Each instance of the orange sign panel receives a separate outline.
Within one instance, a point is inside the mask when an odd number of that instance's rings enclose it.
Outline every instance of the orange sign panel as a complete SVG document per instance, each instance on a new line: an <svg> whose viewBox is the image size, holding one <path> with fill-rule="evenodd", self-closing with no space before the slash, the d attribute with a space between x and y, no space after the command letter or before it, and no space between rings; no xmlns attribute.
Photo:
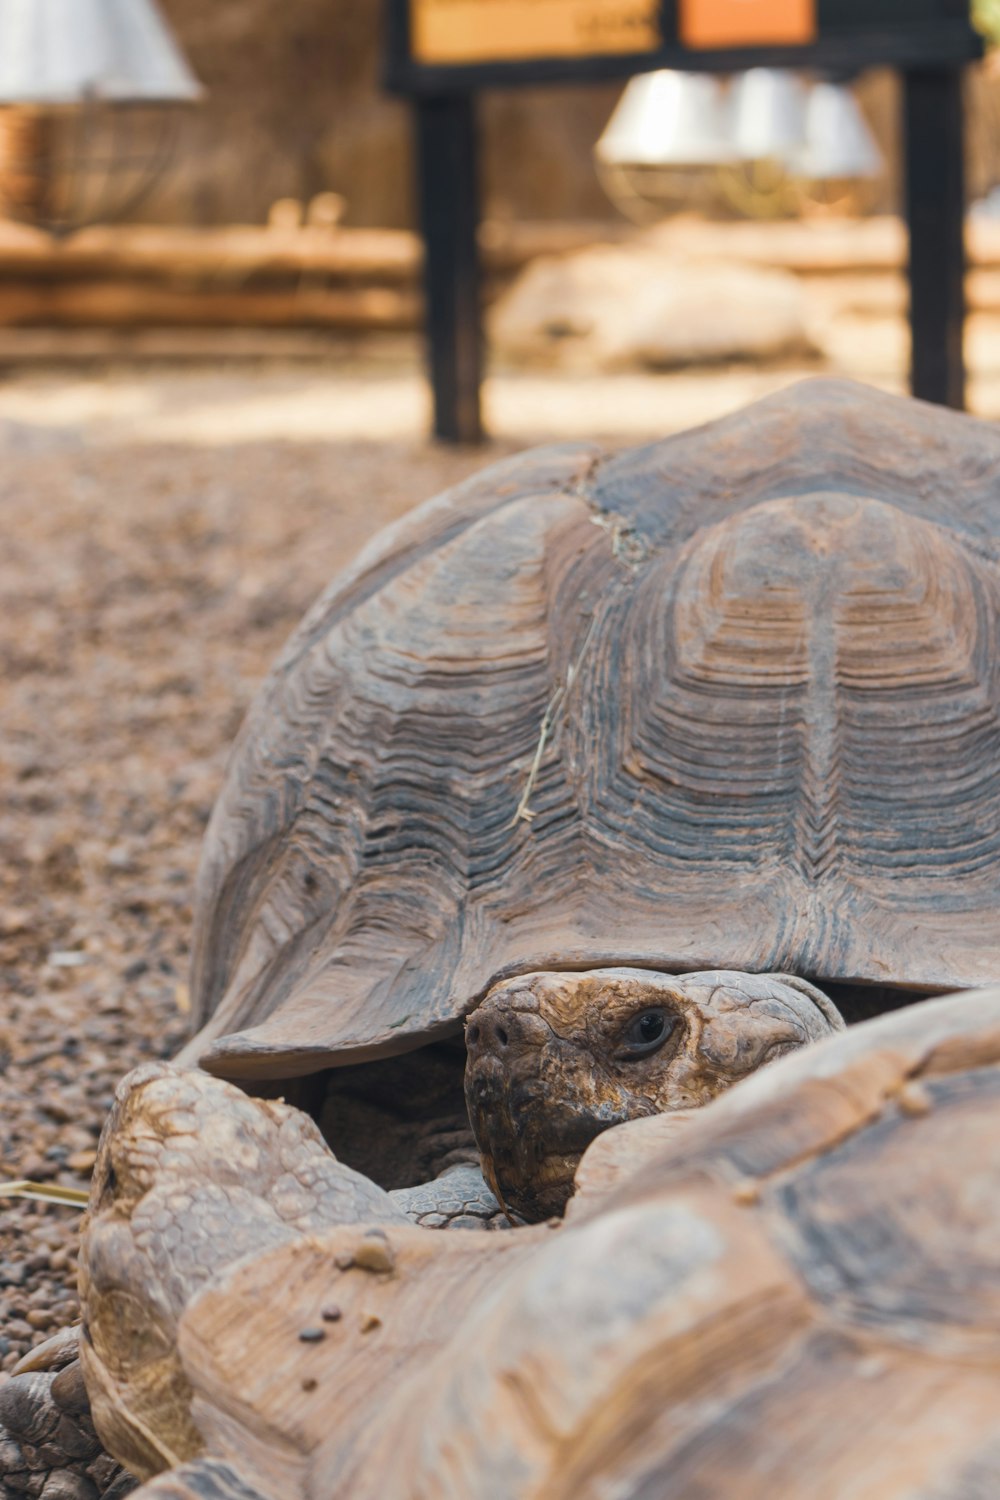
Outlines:
<svg viewBox="0 0 1000 1500"><path fill-rule="evenodd" d="M419 63L453 65L541 58L637 53L656 50L663 44L660 26L661 0L411 0L411 54Z"/></svg>
<svg viewBox="0 0 1000 1500"><path fill-rule="evenodd" d="M816 0L680 0L679 39L688 48L705 49L771 45L805 45L815 41L818 33Z"/></svg>

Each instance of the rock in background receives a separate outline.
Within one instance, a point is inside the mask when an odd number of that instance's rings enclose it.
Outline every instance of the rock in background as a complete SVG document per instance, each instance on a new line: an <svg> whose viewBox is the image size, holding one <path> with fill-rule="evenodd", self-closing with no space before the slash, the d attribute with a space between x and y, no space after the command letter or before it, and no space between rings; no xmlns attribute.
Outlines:
<svg viewBox="0 0 1000 1500"><path fill-rule="evenodd" d="M490 334L496 354L511 361L583 368L629 368L664 369L709 363L747 361L764 362L819 354L820 348L809 326L806 298L799 280L789 272L762 267L678 259L649 242L632 245L599 245L570 256L540 258L527 268L491 311Z"/></svg>

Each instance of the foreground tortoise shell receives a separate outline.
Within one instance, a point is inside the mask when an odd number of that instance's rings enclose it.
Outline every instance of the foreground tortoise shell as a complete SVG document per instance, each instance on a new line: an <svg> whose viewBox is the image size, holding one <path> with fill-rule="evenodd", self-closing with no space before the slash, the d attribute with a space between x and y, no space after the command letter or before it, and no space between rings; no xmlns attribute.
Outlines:
<svg viewBox="0 0 1000 1500"><path fill-rule="evenodd" d="M445 1500L594 1500L612 1494L639 1500L845 1500L984 1500L1000 1492L1000 988L909 1007L779 1061L696 1113L638 1119L602 1135L583 1158L567 1223L504 1235L445 1235L398 1221L386 1196L331 1158L300 1114L200 1074L147 1065L120 1087L112 1126L102 1144L81 1268L89 1332L83 1361L107 1438L142 1473L177 1466L141 1490L142 1500ZM109 1258L127 1268L135 1293L126 1311L101 1286Z"/></svg>
<svg viewBox="0 0 1000 1500"><path fill-rule="evenodd" d="M282 1079L404 1051L459 1031L462 1018L498 977L533 970L629 965L675 971L717 967L791 972L819 983L934 993L989 982L1000 962L1000 654L997 650L1000 434L984 423L843 382L804 383L707 427L610 457L590 448L549 448L497 466L415 512L375 542L314 606L282 654L242 729L207 837L200 879L192 998L201 1033L186 1058L231 1079Z"/></svg>

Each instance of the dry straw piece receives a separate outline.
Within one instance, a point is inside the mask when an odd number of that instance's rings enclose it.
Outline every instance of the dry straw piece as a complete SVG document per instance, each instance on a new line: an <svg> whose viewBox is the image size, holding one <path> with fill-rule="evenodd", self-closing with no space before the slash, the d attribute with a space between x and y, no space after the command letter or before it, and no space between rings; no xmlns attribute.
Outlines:
<svg viewBox="0 0 1000 1500"><path fill-rule="evenodd" d="M0 1181L0 1197L11 1197L58 1204L79 1209L86 1209L89 1199L89 1190L57 1186L25 1180Z"/></svg>

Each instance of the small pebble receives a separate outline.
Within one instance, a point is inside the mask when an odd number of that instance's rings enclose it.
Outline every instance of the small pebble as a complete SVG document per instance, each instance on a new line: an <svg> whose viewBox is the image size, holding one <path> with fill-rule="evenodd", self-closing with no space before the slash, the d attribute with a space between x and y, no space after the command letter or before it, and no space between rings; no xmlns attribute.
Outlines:
<svg viewBox="0 0 1000 1500"><path fill-rule="evenodd" d="M326 1332L323 1328L316 1326L312 1326L301 1330L298 1335L300 1341L306 1343L317 1343L322 1341L326 1336Z"/></svg>
<svg viewBox="0 0 1000 1500"><path fill-rule="evenodd" d="M68 1156L66 1164L72 1171L86 1175L91 1173L95 1164L97 1155L96 1150L92 1149L86 1149Z"/></svg>
<svg viewBox="0 0 1000 1500"><path fill-rule="evenodd" d="M759 1202L760 1196L760 1188L758 1183L750 1178L736 1184L732 1191L733 1201L742 1206L752 1206Z"/></svg>
<svg viewBox="0 0 1000 1500"><path fill-rule="evenodd" d="M321 1311L321 1316L324 1322L334 1323L340 1321L342 1317L342 1311L340 1307L334 1304L330 1304L323 1307Z"/></svg>
<svg viewBox="0 0 1000 1500"><path fill-rule="evenodd" d="M59 1164L40 1156L30 1155L20 1160L19 1169L24 1178L35 1181L49 1181L57 1175L59 1168Z"/></svg>
<svg viewBox="0 0 1000 1500"><path fill-rule="evenodd" d="M396 1261L395 1252L386 1235L382 1231L374 1230L364 1236L354 1252L354 1263L359 1267L377 1273L389 1273L395 1269Z"/></svg>
<svg viewBox="0 0 1000 1500"><path fill-rule="evenodd" d="M362 1315L360 1330L363 1335L373 1331L381 1326L382 1319L375 1314L370 1313Z"/></svg>
<svg viewBox="0 0 1000 1500"><path fill-rule="evenodd" d="M114 1482L121 1472L117 1463L109 1454L103 1453L88 1466L88 1471L102 1493Z"/></svg>
<svg viewBox="0 0 1000 1500"><path fill-rule="evenodd" d="M914 1117L922 1116L927 1114L933 1109L933 1098L925 1086L918 1082L908 1080L899 1090L897 1096L898 1107L904 1115Z"/></svg>
<svg viewBox="0 0 1000 1500"><path fill-rule="evenodd" d="M355 1263L353 1254L346 1252L341 1252L336 1255L334 1261L335 1266L340 1270L345 1271L353 1267Z"/></svg>
<svg viewBox="0 0 1000 1500"><path fill-rule="evenodd" d="M301 1384L302 1391L311 1392L317 1388L318 1383L315 1377L307 1377L302 1379Z"/></svg>

